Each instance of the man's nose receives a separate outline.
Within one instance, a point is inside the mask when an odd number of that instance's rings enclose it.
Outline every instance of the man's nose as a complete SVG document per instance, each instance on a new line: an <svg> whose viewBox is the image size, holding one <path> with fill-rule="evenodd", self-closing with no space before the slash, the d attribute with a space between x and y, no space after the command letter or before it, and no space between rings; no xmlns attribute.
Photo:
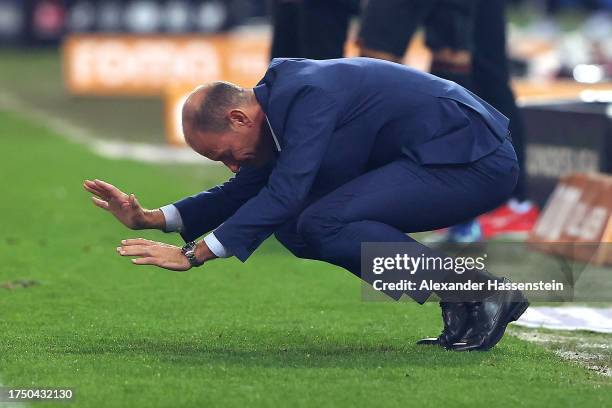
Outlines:
<svg viewBox="0 0 612 408"><path fill-rule="evenodd" d="M240 167L240 165L234 163L232 164L226 164L226 165L233 173L237 173L239 171Z"/></svg>

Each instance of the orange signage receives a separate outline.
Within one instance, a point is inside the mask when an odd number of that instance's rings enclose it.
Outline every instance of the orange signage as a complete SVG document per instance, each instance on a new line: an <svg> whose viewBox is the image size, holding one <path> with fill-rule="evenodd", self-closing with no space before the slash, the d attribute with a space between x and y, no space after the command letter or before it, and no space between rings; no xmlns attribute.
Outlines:
<svg viewBox="0 0 612 408"><path fill-rule="evenodd" d="M263 33L236 34L171 36L167 35L107 35L75 34L67 37L63 45L64 82L69 93L73 95L104 96L159 96L165 99L166 132L169 144L184 145L181 123L181 108L189 92L199 85L216 80L224 80L246 87L253 87L264 75L269 63L270 35ZM422 69L426 68L430 58L420 36L411 45L404 62ZM346 42L345 55L350 56L358 55L358 50L352 40Z"/></svg>
<svg viewBox="0 0 612 408"><path fill-rule="evenodd" d="M268 65L268 40L266 35L237 35L191 36L179 36L77 35L68 36L63 46L63 58L65 81L68 91L75 95L112 95L163 96L169 87L190 87L215 80L226 80L244 86L253 86L264 74Z"/></svg>
<svg viewBox="0 0 612 408"><path fill-rule="evenodd" d="M166 137L169 144L177 146L185 145L185 141L182 129L182 108L190 93L195 88L177 88L179 87L166 90L165 103L165 113Z"/></svg>

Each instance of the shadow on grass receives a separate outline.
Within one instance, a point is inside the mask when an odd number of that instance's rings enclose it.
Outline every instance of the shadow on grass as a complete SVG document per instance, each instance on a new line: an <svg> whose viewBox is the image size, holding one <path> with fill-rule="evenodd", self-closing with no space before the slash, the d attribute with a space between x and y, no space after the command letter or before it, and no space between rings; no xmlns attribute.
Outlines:
<svg viewBox="0 0 612 408"><path fill-rule="evenodd" d="M144 355L162 362L192 366L215 364L254 367L281 368L286 367L303 368L365 368L424 367L433 368L433 366L465 368L470 365L478 365L490 357L492 353L459 353L428 346L418 346L409 342L403 345L387 344L350 343L306 337L297 342L264 342L261 337L247 338L243 336L239 338L178 340L174 341L154 339L101 339L93 344L76 344L59 347L53 353L57 355L109 355L124 358L140 358Z"/></svg>

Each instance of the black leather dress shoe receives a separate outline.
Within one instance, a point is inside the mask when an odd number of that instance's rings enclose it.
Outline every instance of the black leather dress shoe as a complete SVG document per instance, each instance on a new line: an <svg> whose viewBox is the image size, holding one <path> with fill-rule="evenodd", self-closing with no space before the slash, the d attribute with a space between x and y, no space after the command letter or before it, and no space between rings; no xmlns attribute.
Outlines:
<svg viewBox="0 0 612 408"><path fill-rule="evenodd" d="M469 351L474 350L485 351L490 349L496 345L504 335L506 327L512 321L518 320L528 307L529 303L520 291L499 291L479 302L467 303L470 319L468 324L469 329L463 339L459 342L453 344L450 348L456 351Z"/></svg>
<svg viewBox="0 0 612 408"><path fill-rule="evenodd" d="M465 303L440 302L440 306L442 311L442 317L444 324L444 328L442 332L438 337L432 338L425 338L417 341L417 344L422 345L434 345L448 348L454 343L460 341L463 337L467 329L467 325L469 317L469 312Z"/></svg>

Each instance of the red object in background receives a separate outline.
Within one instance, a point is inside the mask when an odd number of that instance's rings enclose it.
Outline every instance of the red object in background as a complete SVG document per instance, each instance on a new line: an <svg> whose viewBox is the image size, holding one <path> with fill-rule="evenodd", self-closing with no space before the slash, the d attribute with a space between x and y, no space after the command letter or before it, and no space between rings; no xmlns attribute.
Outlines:
<svg viewBox="0 0 612 408"><path fill-rule="evenodd" d="M481 225L483 236L486 239L501 235L526 236L533 228L539 216L539 210L535 205L531 205L527 211L523 212L517 212L509 204L504 205L490 212L479 217L478 219Z"/></svg>
<svg viewBox="0 0 612 408"><path fill-rule="evenodd" d="M44 0L36 3L34 7L32 19L33 23L33 29L35 36L41 39L50 40L59 39L63 32L66 19L66 11L65 6L62 2L55 0Z"/></svg>

